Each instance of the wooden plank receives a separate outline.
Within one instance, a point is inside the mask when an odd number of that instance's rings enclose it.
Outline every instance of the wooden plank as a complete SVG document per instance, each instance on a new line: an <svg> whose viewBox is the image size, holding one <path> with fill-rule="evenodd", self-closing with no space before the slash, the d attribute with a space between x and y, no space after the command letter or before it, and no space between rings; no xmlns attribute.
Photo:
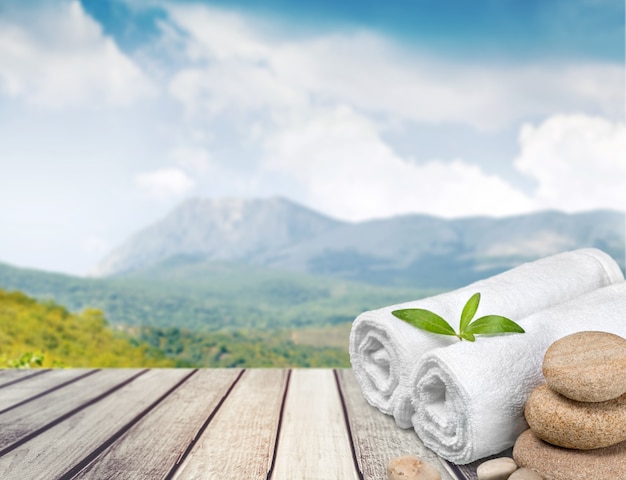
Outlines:
<svg viewBox="0 0 626 480"><path fill-rule="evenodd" d="M85 369L61 369L51 371L45 375L32 376L27 378L4 389L0 397L0 414L10 408L38 397L44 395L54 389L60 388L70 382L76 381L80 377L97 372L95 370Z"/></svg>
<svg viewBox="0 0 626 480"><path fill-rule="evenodd" d="M137 423L74 478L78 480L95 479L153 480L166 478L186 449L192 442L216 407L228 392L241 373L241 369L206 369L199 371L172 393L149 414Z"/></svg>
<svg viewBox="0 0 626 480"><path fill-rule="evenodd" d="M0 369L0 384L5 383L5 381L9 381L20 376L25 376L39 371L38 370L10 368L11 369Z"/></svg>
<svg viewBox="0 0 626 480"><path fill-rule="evenodd" d="M178 480L189 479L201 479L242 480L266 479L271 466L282 402L288 374L288 370L268 369L253 369L246 371L208 426L173 478Z"/></svg>
<svg viewBox="0 0 626 480"><path fill-rule="evenodd" d="M337 370L337 375L344 400L357 459L360 469L365 480L387 480L387 463L393 458L404 455L414 455L431 463L439 469L443 480L454 480L443 461L434 453L424 446L412 429L405 430L398 427L392 417L384 414L367 403L363 396L351 369Z"/></svg>
<svg viewBox="0 0 626 480"><path fill-rule="evenodd" d="M47 369L2 369L0 372L0 389L7 387L13 384L31 377L43 374L51 371Z"/></svg>
<svg viewBox="0 0 626 480"><path fill-rule="evenodd" d="M101 371L38 399L6 412L0 415L0 455L13 445L32 435L58 419L66 415L74 409L79 408L93 399L113 388L134 375L141 373L140 369L111 370Z"/></svg>
<svg viewBox="0 0 626 480"><path fill-rule="evenodd" d="M99 453L99 448L104 448L144 415L159 401L189 375L191 371L187 369L178 369L161 370L156 369L139 376L118 390L83 409L20 446L0 457L0 477L4 480L15 480L27 478L65 479L71 477L71 471ZM115 369L105 371L115 373Z"/></svg>
<svg viewBox="0 0 626 480"><path fill-rule="evenodd" d="M342 407L333 372L329 369L294 369L292 373L287 394L277 448L274 468L271 476L272 480L290 480L295 479L320 480L337 479L346 480L359 478L354 464L349 436L347 431Z"/></svg>

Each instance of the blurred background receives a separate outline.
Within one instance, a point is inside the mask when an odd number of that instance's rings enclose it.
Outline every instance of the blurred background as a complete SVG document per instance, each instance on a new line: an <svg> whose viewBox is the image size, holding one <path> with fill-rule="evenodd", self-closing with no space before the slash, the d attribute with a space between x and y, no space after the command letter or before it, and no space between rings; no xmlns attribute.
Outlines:
<svg viewBox="0 0 626 480"><path fill-rule="evenodd" d="M626 194L624 3L620 0L488 1L283 1L4 0L0 10L0 366L348 366L347 337L352 320L363 311L455 288L530 260L587 245L603 249L624 266Z"/></svg>

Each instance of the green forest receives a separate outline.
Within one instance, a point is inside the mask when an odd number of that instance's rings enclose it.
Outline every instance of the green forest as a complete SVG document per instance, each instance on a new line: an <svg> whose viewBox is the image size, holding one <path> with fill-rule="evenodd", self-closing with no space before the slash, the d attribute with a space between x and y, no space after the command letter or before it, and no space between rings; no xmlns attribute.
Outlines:
<svg viewBox="0 0 626 480"><path fill-rule="evenodd" d="M0 289L0 367L125 367L129 366L146 367L169 367L176 366L176 360L166 358L161 350L151 347L146 343L133 340L128 335L112 330L100 310L86 308L81 314L73 314L63 307L51 301L39 302L19 292L7 292Z"/></svg>
<svg viewBox="0 0 626 480"><path fill-rule="evenodd" d="M4 289L0 299L0 366L135 367L145 366L226 367L349 367L348 339L351 323L360 312L425 296L433 292L423 290L392 288L232 263L192 263L175 259L134 274L108 278L85 278L0 265L0 289Z"/></svg>
<svg viewBox="0 0 626 480"><path fill-rule="evenodd" d="M349 367L347 348L301 343L297 343L293 330L263 331L235 330L228 332L193 332L186 329L149 327L129 328L111 326L99 309L88 309L76 314L52 301L38 301L20 292L7 292L0 289L0 368L55 367L298 367Z"/></svg>
<svg viewBox="0 0 626 480"><path fill-rule="evenodd" d="M424 296L429 292L416 289L384 287L324 277L233 263L204 262L194 263L173 259L139 272L116 277L102 278L79 277L14 267L0 263L0 289L21 291L34 297L52 299L74 312L89 308L99 308L113 325L165 328L176 327L193 331L218 331L226 329L276 330L351 323L357 315L364 311Z"/></svg>

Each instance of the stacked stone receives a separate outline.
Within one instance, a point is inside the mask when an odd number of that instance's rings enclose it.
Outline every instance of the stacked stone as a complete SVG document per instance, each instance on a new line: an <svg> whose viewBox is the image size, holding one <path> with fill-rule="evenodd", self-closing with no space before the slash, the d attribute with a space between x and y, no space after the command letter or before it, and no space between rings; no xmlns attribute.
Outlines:
<svg viewBox="0 0 626 480"><path fill-rule="evenodd" d="M514 447L513 455L518 465L534 470L546 480L595 480L599 479L626 480L626 339L606 332L580 332L563 338L551 345L544 358L543 371L546 383L538 387L531 393L525 408L525 415L530 428L519 437Z"/></svg>

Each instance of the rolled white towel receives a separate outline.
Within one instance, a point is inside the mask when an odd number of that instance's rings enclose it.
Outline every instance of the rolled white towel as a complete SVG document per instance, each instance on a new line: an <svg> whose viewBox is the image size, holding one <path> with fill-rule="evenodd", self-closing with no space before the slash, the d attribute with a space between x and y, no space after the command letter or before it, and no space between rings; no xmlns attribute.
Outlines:
<svg viewBox="0 0 626 480"><path fill-rule="evenodd" d="M600 330L626 337L626 282L621 282L586 293L569 301L533 314L519 322L526 329L524 334L508 334L477 338L475 343L461 342L450 347L432 350L423 356L416 374L412 398L415 411L412 422L416 432L424 444L440 456L456 464L465 464L502 451L512 446L518 435L528 427L523 416L524 406L531 391L543 381L541 368L545 351L556 340L572 333L589 330Z"/></svg>
<svg viewBox="0 0 626 480"><path fill-rule="evenodd" d="M430 350L458 343L456 337L437 335L420 330L393 316L391 312L396 309L419 308L431 310L447 320L456 329L464 303L476 292L481 292L481 301L475 318L488 314L504 315L516 321L535 312L604 286L624 280L621 270L611 257L598 249L588 248L563 253L521 265L510 270L447 293L363 313L353 323L350 335L349 351L352 367L365 399L384 413L393 415L399 427L408 428L412 426L411 419L413 412L411 400L412 381L418 362L422 355Z"/></svg>

